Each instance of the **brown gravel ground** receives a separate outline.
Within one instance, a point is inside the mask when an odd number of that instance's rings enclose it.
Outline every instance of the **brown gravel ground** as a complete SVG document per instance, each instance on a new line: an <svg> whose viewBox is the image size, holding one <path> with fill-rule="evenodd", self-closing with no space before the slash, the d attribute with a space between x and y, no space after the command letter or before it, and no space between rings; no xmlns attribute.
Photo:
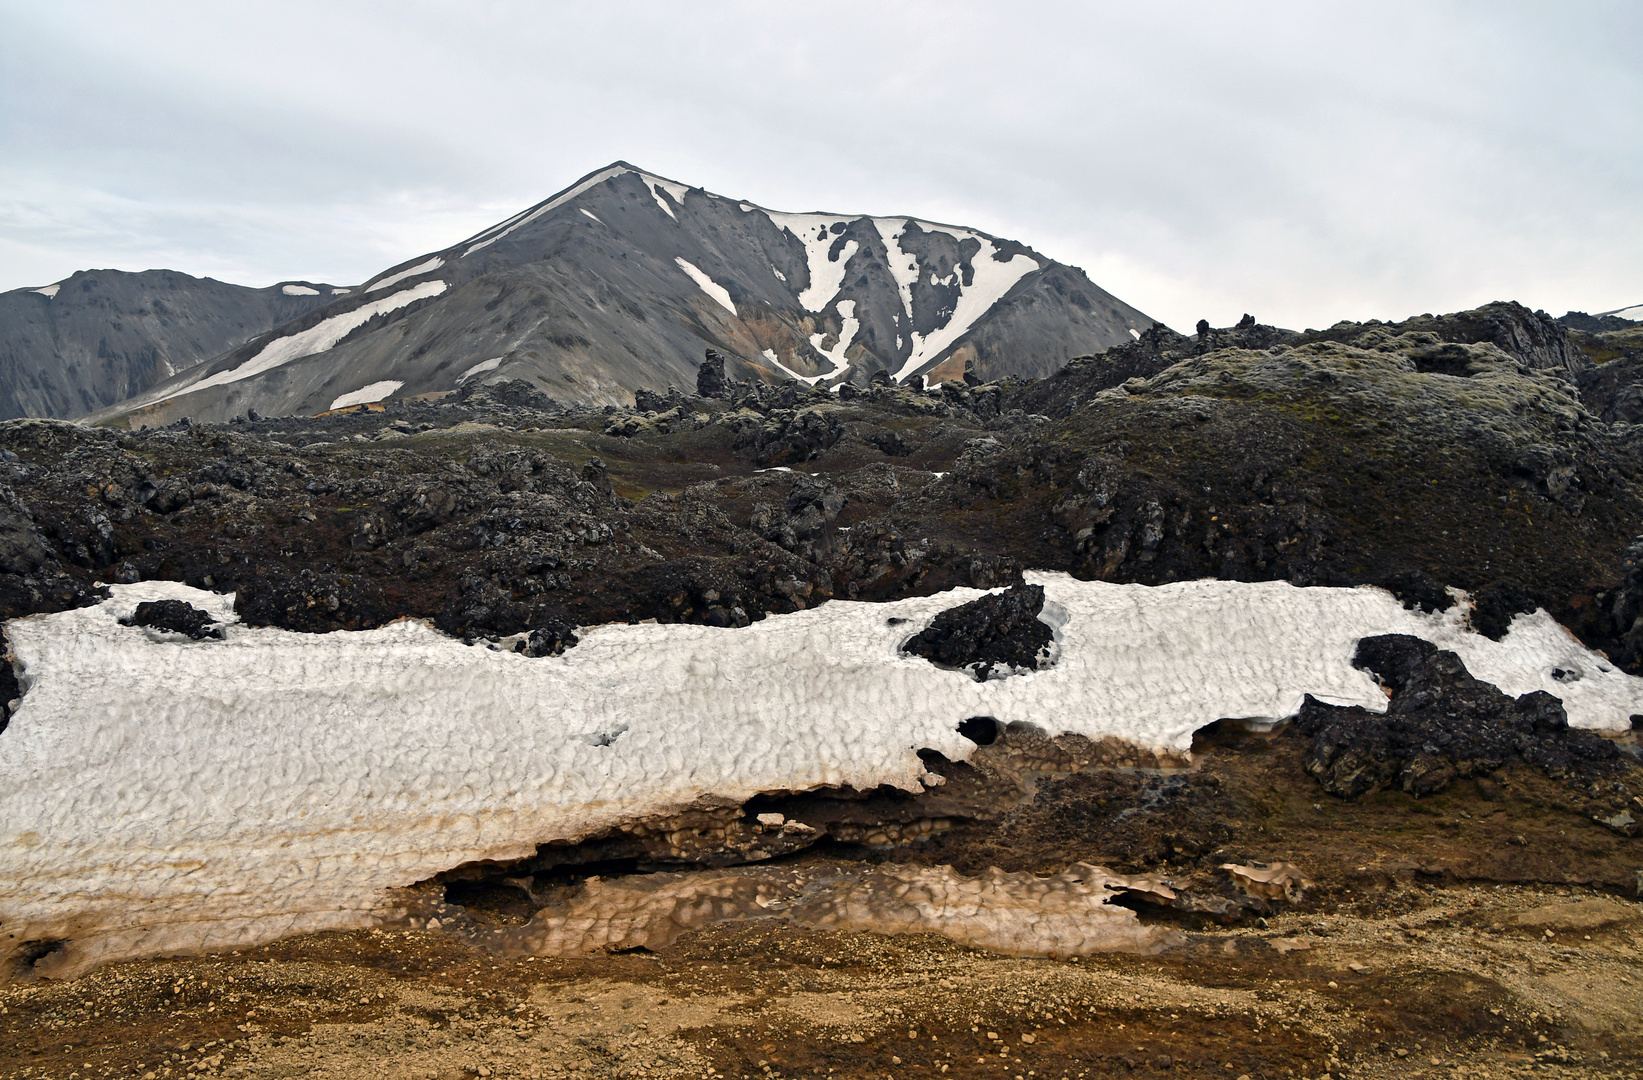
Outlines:
<svg viewBox="0 0 1643 1080"><path fill-rule="evenodd" d="M1344 803L1297 782L1294 749L1282 738L1202 741L1188 781L1165 799L1130 773L1083 774L1043 785L1033 799L999 821L943 834L938 843L894 853L896 861L1016 861L1016 869L1053 870L1076 858L1140 866L1155 852L1173 859L1173 880L1204 884L1221 858L1248 855L1297 862L1316 882L1302 902L1232 926L1145 909L1144 920L1172 920L1185 942L1157 956L1108 955L1067 962L991 955L934 936L892 937L743 922L690 933L662 950L559 960L504 960L441 932L386 930L306 936L232 954L120 963L67 983L15 983L0 989L0 1078L375 1077L391 1078L892 1077L1087 1078L1091 1077L1558 1076L1643 1077L1643 906L1635 894L1643 843L1592 824L1579 791L1520 769L1419 802L1396 792ZM864 853L838 848L796 856L803 861L859 860ZM516 922L520 913L472 909L476 918Z"/></svg>

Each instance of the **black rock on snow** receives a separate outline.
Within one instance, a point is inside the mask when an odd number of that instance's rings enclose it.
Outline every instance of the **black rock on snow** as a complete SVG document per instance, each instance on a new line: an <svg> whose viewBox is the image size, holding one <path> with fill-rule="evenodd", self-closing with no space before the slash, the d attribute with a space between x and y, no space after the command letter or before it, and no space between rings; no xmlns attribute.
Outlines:
<svg viewBox="0 0 1643 1080"><path fill-rule="evenodd" d="M918 655L941 667L970 669L978 681L984 681L998 665L1037 670L1053 639L1052 629L1039 618L1045 597L1042 586L1020 583L1008 589L939 613L929 626L906 643L902 650Z"/></svg>
<svg viewBox="0 0 1643 1080"><path fill-rule="evenodd" d="M1373 673L1392 691L1388 711L1382 716L1357 707L1326 706L1309 696L1288 731L1312 740L1304 764L1327 793L1348 798L1392 785L1418 796L1436 794L1458 778L1484 775L1516 760L1536 765L1554 778L1600 775L1612 771L1620 754L1613 744L1592 732L1569 728L1561 701L1541 690L1513 699L1491 684L1472 678L1457 655L1409 635L1383 635L1361 639L1353 664Z"/></svg>
<svg viewBox="0 0 1643 1080"><path fill-rule="evenodd" d="M139 602L132 616L121 619L122 625L144 627L183 634L194 640L221 639L224 633L210 614L183 601L173 600Z"/></svg>

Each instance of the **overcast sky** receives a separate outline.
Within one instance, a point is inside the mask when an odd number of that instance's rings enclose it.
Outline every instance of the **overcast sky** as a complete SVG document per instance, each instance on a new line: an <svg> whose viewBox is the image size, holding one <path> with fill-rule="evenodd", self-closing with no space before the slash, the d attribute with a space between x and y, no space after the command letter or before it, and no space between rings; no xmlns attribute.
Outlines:
<svg viewBox="0 0 1643 1080"><path fill-rule="evenodd" d="M256 286L296 277L348 285L412 255L445 247L614 160L776 209L920 215L1016 239L1083 269L1103 288L1177 328L1234 322L1243 312L1296 328L1518 299L1535 307L1597 311L1643 302L1643 3L1025 3L825 3L415 2L150 3L0 0L0 289L48 284L79 268L168 268Z"/></svg>

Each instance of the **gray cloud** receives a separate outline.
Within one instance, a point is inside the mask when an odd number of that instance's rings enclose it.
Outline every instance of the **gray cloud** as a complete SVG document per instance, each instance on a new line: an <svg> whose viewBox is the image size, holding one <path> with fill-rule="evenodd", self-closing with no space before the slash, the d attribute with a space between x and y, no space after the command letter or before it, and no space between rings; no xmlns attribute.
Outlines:
<svg viewBox="0 0 1643 1080"><path fill-rule="evenodd" d="M292 277L348 282L471 233L616 158L774 208L914 213L1014 237L1082 267L1112 292L1178 327L1235 320L1244 310L1295 327L1516 299L1554 311L1643 301L1643 9L1634 4L985 4L979 3L679 4L369 3L28 5L0 0L0 287L44 284L78 268L166 266L255 285Z"/></svg>

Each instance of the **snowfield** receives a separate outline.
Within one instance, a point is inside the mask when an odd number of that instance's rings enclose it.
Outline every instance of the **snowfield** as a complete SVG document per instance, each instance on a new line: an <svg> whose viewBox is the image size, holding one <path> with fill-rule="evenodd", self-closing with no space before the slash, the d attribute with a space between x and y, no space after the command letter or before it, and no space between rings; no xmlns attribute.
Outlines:
<svg viewBox="0 0 1643 1080"><path fill-rule="evenodd" d="M548 840L576 839L628 821L668 814L708 796L740 802L761 791L888 784L920 791L923 747L962 760L975 748L955 728L972 715L1185 752L1196 729L1221 717L1279 718L1296 712L1304 696L1384 710L1384 692L1349 661L1360 636L1413 633L1459 653L1473 673L1515 695L1542 688L1563 699L1573 725L1622 730L1643 707L1643 684L1587 650L1543 612L1517 618L1501 643L1468 632L1462 605L1436 616L1407 611L1385 591L1203 581L1149 588L1029 574L1048 593L1044 617L1056 630L1058 661L1046 670L981 682L898 651L938 612L982 594L970 589L882 604L840 601L736 629L651 624L595 626L564 656L535 659L458 642L410 620L371 631L306 634L234 625L233 598L162 581L112 587L113 599L97 606L16 620L6 626L27 692L0 743L0 924L0 958L32 941L67 941L48 973L70 974L114 958L248 944L298 932L371 925L389 916L393 890L468 861L523 859ZM118 624L141 600L188 600L228 623L225 640L196 642ZM1575 683L1552 680L1553 668L1582 672Z"/></svg>

